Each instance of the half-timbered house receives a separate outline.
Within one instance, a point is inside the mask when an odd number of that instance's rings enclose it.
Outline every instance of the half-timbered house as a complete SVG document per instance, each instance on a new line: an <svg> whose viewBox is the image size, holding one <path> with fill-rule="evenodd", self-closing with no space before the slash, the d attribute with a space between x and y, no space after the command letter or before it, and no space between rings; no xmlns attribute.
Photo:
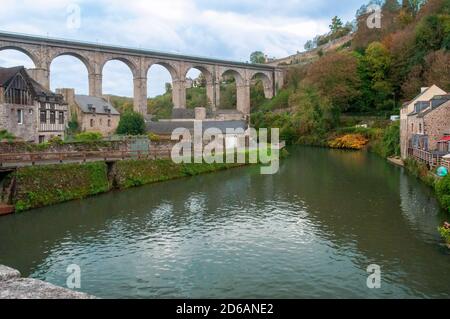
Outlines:
<svg viewBox="0 0 450 319"><path fill-rule="evenodd" d="M0 68L0 130L5 130L22 140L39 143L47 141L53 137L57 136L63 138L67 123L68 106L64 101L63 96L56 94L45 88L31 78L24 67L20 67L4 68Z"/></svg>

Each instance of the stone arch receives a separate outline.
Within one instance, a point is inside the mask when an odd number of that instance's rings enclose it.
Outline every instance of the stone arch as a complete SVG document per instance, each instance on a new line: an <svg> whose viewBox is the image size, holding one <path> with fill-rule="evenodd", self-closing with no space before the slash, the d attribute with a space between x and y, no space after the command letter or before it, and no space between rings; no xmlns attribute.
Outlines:
<svg viewBox="0 0 450 319"><path fill-rule="evenodd" d="M92 62L88 57L84 56L84 55L74 51L58 51L60 52L56 52L52 55L50 57L48 61L48 68L50 71L50 67L53 61L54 60L59 57L64 56L70 56L75 58L81 61L85 66L88 72L88 74L90 74L94 72L94 66Z"/></svg>
<svg viewBox="0 0 450 319"><path fill-rule="evenodd" d="M14 45L2 44L0 41L0 51L9 50L13 50L24 54L28 57L30 58L30 59L33 63L35 68L37 68L39 65L39 58L30 50L26 50L28 49L18 46Z"/></svg>
<svg viewBox="0 0 450 319"><path fill-rule="evenodd" d="M52 82L52 73L56 71L54 68L52 72L52 66L57 59L63 57L69 57L73 58L84 66L86 70L87 80L86 84L89 91L91 90L90 76L94 70L93 62L89 60L89 58L82 54L75 51L67 50L55 50L48 55L48 60L44 63L48 63L47 64L44 69L48 70L48 83L49 83L48 87L50 90L50 85ZM65 83L62 87L69 87ZM85 92L77 92L80 94ZM64 74L67 74L66 70Z"/></svg>
<svg viewBox="0 0 450 319"><path fill-rule="evenodd" d="M136 74L137 72L135 67L125 59L118 58L114 58L105 60L101 65L101 76L102 84L101 82L102 92L103 95L112 94L117 94L121 96L133 97L137 96L141 92L135 92L135 82L139 79ZM135 109L139 109L138 108L135 104Z"/></svg>
<svg viewBox="0 0 450 319"><path fill-rule="evenodd" d="M232 68L228 68L230 69L226 69L221 72L220 79L222 81L224 77L229 76L233 76L235 80L237 85L244 85L245 81L245 77L239 70Z"/></svg>
<svg viewBox="0 0 450 319"><path fill-rule="evenodd" d="M111 61L119 61L127 65L131 72L133 76L133 78L139 77L139 74L137 64L131 60L127 58L118 56L111 56L104 58L101 62L98 69L102 72L106 64Z"/></svg>
<svg viewBox="0 0 450 319"><path fill-rule="evenodd" d="M157 65L164 67L169 73L170 73L172 82L180 80L183 77L180 77L176 67L170 63L169 62L161 61L153 61L147 65L146 69L145 74L148 74L149 71L152 66Z"/></svg>
<svg viewBox="0 0 450 319"><path fill-rule="evenodd" d="M171 62L162 60L151 60L147 65L145 73L147 75L150 70L152 66L157 65L162 67L168 71L170 75L171 79L172 89L172 99L173 107L177 109L182 109L186 108L186 91L185 78L179 75L182 74L181 69L181 65L176 63Z"/></svg>
<svg viewBox="0 0 450 319"><path fill-rule="evenodd" d="M243 114L245 116L250 113L250 82L246 76L247 74L245 70L243 70L232 68L227 68L221 72L220 80L222 81L226 76L231 76L235 79L236 89L236 110ZM222 91L221 94L221 105L223 109L223 104Z"/></svg>
<svg viewBox="0 0 450 319"><path fill-rule="evenodd" d="M263 84L265 98L270 99L272 98L274 93L273 90L273 82L270 76L265 72L260 71L256 71L251 74L251 76L250 81L259 80L261 80Z"/></svg>
<svg viewBox="0 0 450 319"><path fill-rule="evenodd" d="M193 69L195 69L201 72L204 76L207 82L212 82L213 78L213 72L205 66L195 64L187 66L183 72L184 75L183 78L186 78L188 73Z"/></svg>
<svg viewBox="0 0 450 319"><path fill-rule="evenodd" d="M187 65L181 74L184 74L183 78L186 82L186 91L189 86L187 82L188 80L188 74L193 70L200 72L203 76L205 80L204 87L205 92L199 91L197 93L197 99L195 107L206 107L212 110L215 110L215 97L216 97L214 89L213 72L206 66L194 64L192 65ZM186 93L188 97L190 96Z"/></svg>

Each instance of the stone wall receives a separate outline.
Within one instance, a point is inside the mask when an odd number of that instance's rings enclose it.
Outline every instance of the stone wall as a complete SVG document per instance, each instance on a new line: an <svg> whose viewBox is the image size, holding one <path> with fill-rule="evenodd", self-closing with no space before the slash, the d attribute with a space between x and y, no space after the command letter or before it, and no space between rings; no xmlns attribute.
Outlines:
<svg viewBox="0 0 450 319"><path fill-rule="evenodd" d="M5 130L17 137L25 141L36 142L37 136L37 106L33 105L26 105L4 104L0 104L0 129ZM18 123L18 110L23 110L23 124Z"/></svg>
<svg viewBox="0 0 450 319"><path fill-rule="evenodd" d="M82 132L100 132L103 136L107 136L111 135L115 133L119 124L120 119L120 115L114 115L98 114L78 112L78 121Z"/></svg>
<svg viewBox="0 0 450 319"><path fill-rule="evenodd" d="M36 153L40 152L53 153L61 153L89 151L107 151L111 150L118 151L125 151L129 149L130 141L109 141L87 142L76 142L59 144L57 143L49 144L45 147L39 146L34 144L23 142L5 142L7 141L0 142L0 154L29 153Z"/></svg>
<svg viewBox="0 0 450 319"><path fill-rule="evenodd" d="M425 115L423 119L424 125L425 134L429 135L429 150L437 150L437 142L446 134L450 133L450 100L444 104L438 107L434 110Z"/></svg>

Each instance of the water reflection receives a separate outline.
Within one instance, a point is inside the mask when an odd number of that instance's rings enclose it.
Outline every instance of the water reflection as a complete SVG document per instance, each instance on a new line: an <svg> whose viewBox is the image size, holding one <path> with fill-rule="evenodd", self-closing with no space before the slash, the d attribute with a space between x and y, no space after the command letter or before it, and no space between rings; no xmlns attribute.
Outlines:
<svg viewBox="0 0 450 319"><path fill-rule="evenodd" d="M360 152L345 152L311 148L295 148L275 176L261 176L257 167L249 167L152 185L121 192L116 192L0 219L0 262L20 269L23 273L61 285L65 283L67 264L78 263L82 269L82 290L103 297L186 297L249 298L268 297L279 298L318 297L449 297L450 283L442 279L448 268L448 253L441 247L435 230L442 216L435 199L426 187L399 169L372 155ZM383 274L382 290L370 290L366 288L367 266L373 263L380 264Z"/></svg>

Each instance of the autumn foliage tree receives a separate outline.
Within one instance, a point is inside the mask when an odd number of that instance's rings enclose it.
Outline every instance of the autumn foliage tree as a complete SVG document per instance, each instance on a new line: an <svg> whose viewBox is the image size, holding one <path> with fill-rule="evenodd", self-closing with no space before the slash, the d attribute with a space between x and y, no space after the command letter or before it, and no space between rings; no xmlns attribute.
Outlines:
<svg viewBox="0 0 450 319"><path fill-rule="evenodd" d="M359 96L360 80L358 76L358 59L353 55L346 52L338 52L325 55L321 59L310 66L305 81L309 84L315 85L319 90L321 94L330 100L333 105L342 111L346 111L350 109L353 103Z"/></svg>

